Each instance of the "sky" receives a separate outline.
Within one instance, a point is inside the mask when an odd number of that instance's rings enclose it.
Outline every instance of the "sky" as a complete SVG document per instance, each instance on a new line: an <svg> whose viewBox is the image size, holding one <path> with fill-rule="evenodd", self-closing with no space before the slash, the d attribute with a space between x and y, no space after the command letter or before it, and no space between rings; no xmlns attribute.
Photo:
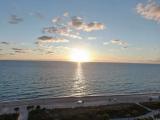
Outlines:
<svg viewBox="0 0 160 120"><path fill-rule="evenodd" d="M89 0L21 0L5 0L0 2L0 60L42 60L65 61L70 61L72 57L70 57L72 49L77 48L90 53L90 61L117 62L160 63L160 0Z"/></svg>

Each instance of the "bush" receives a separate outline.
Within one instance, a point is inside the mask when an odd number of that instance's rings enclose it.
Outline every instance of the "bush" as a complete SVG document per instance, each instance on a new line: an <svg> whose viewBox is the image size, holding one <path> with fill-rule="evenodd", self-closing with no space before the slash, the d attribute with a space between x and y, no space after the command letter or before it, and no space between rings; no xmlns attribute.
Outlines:
<svg viewBox="0 0 160 120"><path fill-rule="evenodd" d="M13 113L15 114L6 114L0 115L0 120L18 120L18 118L19 114L17 113Z"/></svg>
<svg viewBox="0 0 160 120"><path fill-rule="evenodd" d="M139 103L149 108L154 110L159 109L160 109L160 101L155 101L151 102L147 102Z"/></svg>
<svg viewBox="0 0 160 120"><path fill-rule="evenodd" d="M42 109L38 107L38 109L33 110L29 112L29 119L27 120L109 120L109 118L113 118L136 117L140 115L142 115L148 112L147 110L136 104L132 103L127 103L125 104L119 104L102 106L88 107L69 108L62 108L49 110L49 109Z"/></svg>
<svg viewBox="0 0 160 120"><path fill-rule="evenodd" d="M14 109L17 113L19 111L19 107L15 107Z"/></svg>
<svg viewBox="0 0 160 120"><path fill-rule="evenodd" d="M36 109L41 109L40 105L38 105L37 104Z"/></svg>

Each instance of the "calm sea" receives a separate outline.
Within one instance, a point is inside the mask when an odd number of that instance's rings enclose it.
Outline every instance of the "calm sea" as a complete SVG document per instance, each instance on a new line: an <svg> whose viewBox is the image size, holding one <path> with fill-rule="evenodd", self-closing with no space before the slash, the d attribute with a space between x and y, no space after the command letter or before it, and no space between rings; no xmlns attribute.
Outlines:
<svg viewBox="0 0 160 120"><path fill-rule="evenodd" d="M0 101L5 101L26 99L39 98L57 97L68 96L76 96L95 95L99 95L122 94L139 93L156 92L160 92L160 65L152 64L131 64L109 63L83 63L61 62L47 62L25 61L0 61Z"/></svg>

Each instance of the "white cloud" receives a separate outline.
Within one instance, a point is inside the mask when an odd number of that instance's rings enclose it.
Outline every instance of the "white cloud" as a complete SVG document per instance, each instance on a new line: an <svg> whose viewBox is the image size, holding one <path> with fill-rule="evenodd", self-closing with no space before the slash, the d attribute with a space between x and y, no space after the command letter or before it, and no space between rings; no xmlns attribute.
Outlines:
<svg viewBox="0 0 160 120"><path fill-rule="evenodd" d="M103 42L103 45L108 45L110 43L108 42Z"/></svg>
<svg viewBox="0 0 160 120"><path fill-rule="evenodd" d="M122 40L116 39L115 40L111 40L111 43L114 44L121 46L123 46L123 48L127 48L128 47L128 43Z"/></svg>
<svg viewBox="0 0 160 120"><path fill-rule="evenodd" d="M136 9L138 14L139 14L145 18L150 20L154 20L155 21L160 22L160 4L156 3L154 0L150 0L145 4L141 3L137 4Z"/></svg>
<svg viewBox="0 0 160 120"><path fill-rule="evenodd" d="M95 37L89 37L86 39L91 40L95 40L97 38Z"/></svg>
<svg viewBox="0 0 160 120"><path fill-rule="evenodd" d="M60 23L61 22L61 18L60 17L56 17L52 19L52 22L55 23Z"/></svg>
<svg viewBox="0 0 160 120"><path fill-rule="evenodd" d="M115 40L111 40L110 42L103 42L103 45L115 44L116 45L124 47L122 48L127 48L128 47L128 43L122 40L117 39L113 39Z"/></svg>
<svg viewBox="0 0 160 120"><path fill-rule="evenodd" d="M69 13L68 12L64 12L63 16L66 17L70 16L69 15Z"/></svg>

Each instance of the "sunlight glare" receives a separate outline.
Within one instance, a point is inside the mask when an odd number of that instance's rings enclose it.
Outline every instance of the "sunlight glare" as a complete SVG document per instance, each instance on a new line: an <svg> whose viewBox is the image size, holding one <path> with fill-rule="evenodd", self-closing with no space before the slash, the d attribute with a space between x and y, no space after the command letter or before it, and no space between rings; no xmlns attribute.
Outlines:
<svg viewBox="0 0 160 120"><path fill-rule="evenodd" d="M88 51L83 49L81 49L75 48L71 50L71 54L69 55L71 55L70 59L72 60L70 61L79 62L89 62L90 60L90 55Z"/></svg>

